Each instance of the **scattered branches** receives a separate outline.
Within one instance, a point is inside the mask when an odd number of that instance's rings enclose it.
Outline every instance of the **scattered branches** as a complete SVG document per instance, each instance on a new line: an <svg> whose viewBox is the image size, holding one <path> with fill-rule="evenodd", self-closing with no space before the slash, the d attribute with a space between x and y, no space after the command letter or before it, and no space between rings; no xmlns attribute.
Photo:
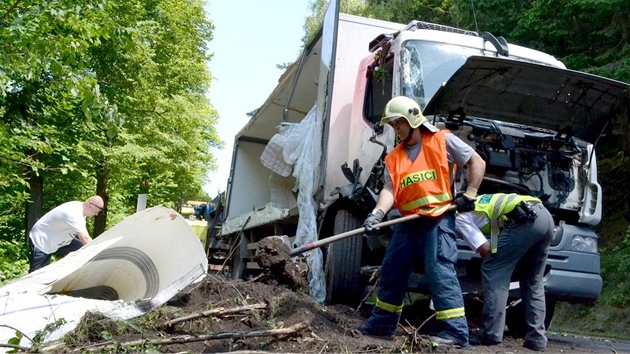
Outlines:
<svg viewBox="0 0 630 354"><path fill-rule="evenodd" d="M121 347L132 347L142 345L156 345L156 346L187 343L211 340L229 339L234 338L249 337L282 336L293 335L309 328L308 322L301 322L290 327L284 328L266 330L227 332L199 336L187 335L178 336L165 339L156 339L152 340L144 339L115 344L110 343L93 345L88 347L80 348L80 350L99 351L111 349L117 349Z"/></svg>
<svg viewBox="0 0 630 354"><path fill-rule="evenodd" d="M168 332L172 332L175 325L182 322L189 321L200 318L214 316L218 317L253 310L267 309L267 304L261 303L254 304L249 305L226 309L222 307L214 309L196 313L186 316L174 319L167 322L162 326Z"/></svg>

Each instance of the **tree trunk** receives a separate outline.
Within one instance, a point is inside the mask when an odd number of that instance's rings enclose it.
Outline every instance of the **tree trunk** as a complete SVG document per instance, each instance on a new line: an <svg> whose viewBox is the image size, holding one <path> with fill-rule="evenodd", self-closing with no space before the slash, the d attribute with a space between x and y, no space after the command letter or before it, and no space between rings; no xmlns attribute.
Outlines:
<svg viewBox="0 0 630 354"><path fill-rule="evenodd" d="M100 168L97 169L96 174L97 183L96 190L96 194L102 197L104 203L104 207L103 211L98 214L95 218L94 225L93 237L96 237L101 234L105 231L106 225L107 216L108 208L107 210L109 196L108 191L108 184L109 170L108 163L106 160L102 160Z"/></svg>
<svg viewBox="0 0 630 354"><path fill-rule="evenodd" d="M622 136L624 156L630 157L630 125L629 127L630 121L630 110L627 106L620 118L621 122L620 126L624 127L623 135ZM630 102L630 95L628 98L628 102Z"/></svg>
<svg viewBox="0 0 630 354"><path fill-rule="evenodd" d="M28 242L29 233L32 227L43 214L43 184L44 182L42 176L35 172L29 167L27 167L27 180L30 186L29 191L30 199L25 206L25 215L26 213L25 222L25 240ZM36 160L41 161L42 157L41 153L31 151L27 151L27 156L34 156Z"/></svg>

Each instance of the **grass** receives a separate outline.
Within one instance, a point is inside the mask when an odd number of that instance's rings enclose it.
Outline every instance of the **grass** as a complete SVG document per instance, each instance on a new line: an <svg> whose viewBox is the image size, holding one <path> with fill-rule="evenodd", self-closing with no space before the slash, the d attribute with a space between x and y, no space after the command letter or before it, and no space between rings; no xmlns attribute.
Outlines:
<svg viewBox="0 0 630 354"><path fill-rule="evenodd" d="M601 236L600 242L601 270L603 281L603 287L600 299L592 305L558 303L551 330L556 332L560 331L581 334L626 339L630 339L630 298L630 281L627 275L630 271L630 225L620 212L607 218L603 221L598 232Z"/></svg>

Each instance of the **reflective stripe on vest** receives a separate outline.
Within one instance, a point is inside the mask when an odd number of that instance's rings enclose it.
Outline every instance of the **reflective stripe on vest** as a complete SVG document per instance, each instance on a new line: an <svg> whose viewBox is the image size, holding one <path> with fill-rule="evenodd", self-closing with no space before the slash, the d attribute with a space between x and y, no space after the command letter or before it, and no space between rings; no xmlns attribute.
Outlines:
<svg viewBox="0 0 630 354"><path fill-rule="evenodd" d="M418 208L422 208L426 213L433 214L442 209L447 209L450 205L451 201L451 197L450 193L447 193L439 195L433 196L429 196L415 200L409 203L400 206L399 209L407 211L413 210ZM425 207L432 204L443 204L433 208ZM442 214L441 213L435 214L437 215ZM444 202L448 202L445 204Z"/></svg>
<svg viewBox="0 0 630 354"><path fill-rule="evenodd" d="M399 144L384 158L392 180L394 200L394 206L404 215L417 214L431 216L438 216L444 213L450 205L452 200L451 189L451 183L454 167L448 160L446 152L446 145L445 134L450 132L443 130L434 133L422 130L422 140L420 150L416 159L412 161L406 154L404 144Z"/></svg>
<svg viewBox="0 0 630 354"><path fill-rule="evenodd" d="M542 203L539 199L531 196L512 194L497 193L495 194L486 194L478 196L475 205L475 211L485 213L488 218L489 223L481 227L481 231L487 236L490 235L491 250L492 254L497 252L498 236L504 223L507 219L504 215L510 212L522 201L528 201Z"/></svg>
<svg viewBox="0 0 630 354"><path fill-rule="evenodd" d="M464 307L460 307L458 308L450 309L446 310L436 311L436 320L446 320L454 318L457 318L465 316L465 309Z"/></svg>
<svg viewBox="0 0 630 354"><path fill-rule="evenodd" d="M377 298L375 306L379 308L388 312L395 313L401 313L404 306L400 305L395 305L382 301L381 300Z"/></svg>

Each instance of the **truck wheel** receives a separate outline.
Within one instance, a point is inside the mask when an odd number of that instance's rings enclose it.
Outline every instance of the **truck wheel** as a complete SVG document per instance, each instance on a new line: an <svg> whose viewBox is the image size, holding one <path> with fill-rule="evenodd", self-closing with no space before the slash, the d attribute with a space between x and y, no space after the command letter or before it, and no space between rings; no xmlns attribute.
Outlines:
<svg viewBox="0 0 630 354"><path fill-rule="evenodd" d="M526 327L525 310L523 302L521 302L517 305L507 309L506 314L506 324L511 336L517 338L524 338L526 334ZM546 305L545 328L548 330L550 326L555 310L556 301L552 300L546 300Z"/></svg>
<svg viewBox="0 0 630 354"><path fill-rule="evenodd" d="M361 291L360 273L363 243L361 235L355 235L330 244L328 247L326 261L326 276L327 304L345 304L355 308L359 303ZM341 210L336 213L334 228L335 235L361 227L361 221L345 210Z"/></svg>

